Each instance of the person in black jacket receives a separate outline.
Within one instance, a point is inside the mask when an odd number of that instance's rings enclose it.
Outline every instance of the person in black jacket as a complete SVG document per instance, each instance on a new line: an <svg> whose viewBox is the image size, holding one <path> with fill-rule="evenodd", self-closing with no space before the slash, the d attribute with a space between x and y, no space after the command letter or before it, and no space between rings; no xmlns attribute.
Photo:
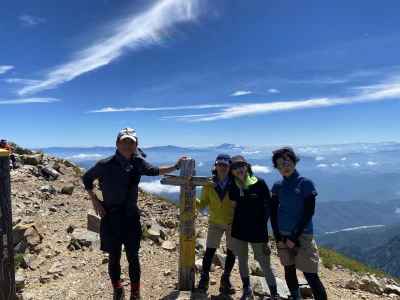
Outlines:
<svg viewBox="0 0 400 300"><path fill-rule="evenodd" d="M139 253L141 234L140 213L137 205L138 195L138 185L142 175L155 176L166 174L179 169L179 164L183 157L172 167L155 167L146 162L138 150L138 139L134 130L129 128L125 128L119 132L116 142L117 151L114 155L98 162L83 175L82 179L85 187L91 199L94 210L101 218L100 232L101 250L109 254L109 274L114 290L114 300L124 299L124 291L121 284L121 268L120 264L122 245L124 245L129 265L129 275L131 283L131 300L140 299L140 272ZM97 178L103 198L101 202L94 192L94 182Z"/></svg>
<svg viewBox="0 0 400 300"><path fill-rule="evenodd" d="M235 254L238 258L240 274L243 285L243 294L241 299L253 299L254 295L250 285L248 259L248 250L249 244L252 246L255 258L259 263L263 271L270 290L271 299L279 299L274 272L271 266L270 257L271 251L268 244L268 229L267 224L270 213L270 192L267 185L264 180L253 175L251 167L242 155L232 157L231 172L233 179L229 195L231 200L235 202L235 208L231 234L233 241L233 247Z"/></svg>
<svg viewBox="0 0 400 300"><path fill-rule="evenodd" d="M296 300L301 299L296 271L297 268L302 271L311 289L316 300L327 300L327 295L325 289L318 275L319 259L318 249L313 236L314 232L312 218L314 214L317 192L313 183L311 180L300 175L296 169L296 165L299 159L291 147L286 147L274 151L272 159L274 167L278 169L283 178L279 181L275 183L272 189L272 216L278 216L271 220L277 220L274 225L274 235L277 242L278 254L285 271L285 278L291 294L292 299Z"/></svg>

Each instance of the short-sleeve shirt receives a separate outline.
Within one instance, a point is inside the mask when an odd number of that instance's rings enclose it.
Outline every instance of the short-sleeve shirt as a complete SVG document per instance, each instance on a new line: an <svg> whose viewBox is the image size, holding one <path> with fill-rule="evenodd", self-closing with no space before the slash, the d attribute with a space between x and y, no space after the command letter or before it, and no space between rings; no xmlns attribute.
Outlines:
<svg viewBox="0 0 400 300"><path fill-rule="evenodd" d="M94 180L98 179L104 202L102 202L107 212L121 210L128 214L137 213L138 185L142 175L153 176L159 176L159 168L153 166L147 162L140 156L135 156L130 160L126 160L117 152L116 154L108 158L101 160L94 166L87 171L82 177L84 185L87 190L92 190Z"/></svg>
<svg viewBox="0 0 400 300"><path fill-rule="evenodd" d="M272 188L271 192L279 197L278 217L278 224L280 233L289 235L293 233L303 216L304 212L305 202L310 195L316 196L317 192L313 183L311 180L301 176L296 170L289 178L285 178L275 183ZM306 226L303 232L305 234L313 234L313 223L311 219L310 221Z"/></svg>

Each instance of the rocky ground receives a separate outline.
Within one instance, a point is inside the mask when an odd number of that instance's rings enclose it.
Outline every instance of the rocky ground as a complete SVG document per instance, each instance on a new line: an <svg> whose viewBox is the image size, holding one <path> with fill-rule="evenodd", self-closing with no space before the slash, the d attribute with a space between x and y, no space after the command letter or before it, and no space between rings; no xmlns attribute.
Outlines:
<svg viewBox="0 0 400 300"><path fill-rule="evenodd" d="M22 299L111 299L111 288L107 272L107 257L99 249L98 235L87 231L87 213L91 205L80 181L80 169L69 162L38 154L26 154L19 156L20 168L12 171L12 196L16 258L19 265L16 277L18 288ZM144 226L145 235L140 252L142 267L142 289L143 299L218 299L219 278L223 270L219 259L216 259L214 269L211 275L211 285L208 297L192 294L176 292L178 257L178 210L173 204L141 191L139 205L142 211L142 222ZM376 279L375 277L355 274L338 266L331 270L322 267L321 276L327 288L329 299L400 299L400 287L391 279ZM197 248L197 259L199 260L204 250L207 218L199 215L197 222L198 233ZM241 286L236 264L233 274L233 283L238 291L231 299L239 299ZM256 276L252 280L258 295L265 293L262 286L266 284ZM272 260L279 278L284 279L283 272L275 251ZM126 258L123 258L124 283L129 289ZM251 266L253 275L260 275L258 265L252 261ZM224 257L224 249L220 249L220 257ZM260 295L258 299L268 299ZM282 290L285 285L282 280Z"/></svg>

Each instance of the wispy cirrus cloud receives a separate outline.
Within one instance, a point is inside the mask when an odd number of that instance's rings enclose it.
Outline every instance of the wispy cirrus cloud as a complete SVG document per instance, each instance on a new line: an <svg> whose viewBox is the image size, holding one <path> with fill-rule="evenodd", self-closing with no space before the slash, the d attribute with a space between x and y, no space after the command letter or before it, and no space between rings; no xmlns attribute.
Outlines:
<svg viewBox="0 0 400 300"><path fill-rule="evenodd" d="M236 97L248 95L253 94L253 92L248 90L238 90L234 92L230 95L233 97Z"/></svg>
<svg viewBox="0 0 400 300"><path fill-rule="evenodd" d="M32 98L12 99L0 100L0 105L19 105L24 104L43 103L50 103L59 102L60 100L56 98L50 98L46 97L48 98Z"/></svg>
<svg viewBox="0 0 400 300"><path fill-rule="evenodd" d="M7 83L14 84L30 85L37 84L41 81L37 80L30 79L18 78L7 78L3 80Z"/></svg>
<svg viewBox="0 0 400 300"><path fill-rule="evenodd" d="M44 23L47 21L43 18L34 16L26 14L22 14L24 15L20 15L19 18L18 18L22 25L30 27L33 27L42 23Z"/></svg>
<svg viewBox="0 0 400 300"><path fill-rule="evenodd" d="M207 109L220 108L229 107L232 105L230 104L206 104L202 105L195 105L181 106L159 107L125 107L123 108L107 107L96 110L89 111L89 113L106 113L127 112L134 112L157 111L163 111L184 110L188 110Z"/></svg>
<svg viewBox="0 0 400 300"><path fill-rule="evenodd" d="M81 75L107 65L127 52L148 46L162 43L176 25L197 20L202 10L200 0L162 0L157 2L151 7L140 14L136 15L130 17L121 24L114 26L112 34L108 36L98 40L88 47L83 49L74 55L72 59L67 62L56 67L46 75L46 78L38 83L27 85L18 91L20 95L30 94L57 87L61 84L68 82Z"/></svg>
<svg viewBox="0 0 400 300"><path fill-rule="evenodd" d="M175 119L191 122L204 122L237 118L247 116L280 112L287 111L333 107L334 106L356 104L372 102L377 102L396 99L400 99L400 80L388 80L384 83L366 87L358 91L358 93L345 97L335 97L315 98L302 100L284 101L261 103L237 104L233 104L229 107L223 109L219 111L205 114L175 116Z"/></svg>
<svg viewBox="0 0 400 300"><path fill-rule="evenodd" d="M0 65L0 74L4 74L9 71L15 68L13 67L15 66L9 65Z"/></svg>

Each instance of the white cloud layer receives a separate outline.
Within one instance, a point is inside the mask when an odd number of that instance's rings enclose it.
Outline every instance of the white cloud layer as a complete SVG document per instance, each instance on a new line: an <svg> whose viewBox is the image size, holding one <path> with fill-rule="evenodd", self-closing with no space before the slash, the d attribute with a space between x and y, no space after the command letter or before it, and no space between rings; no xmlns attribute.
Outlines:
<svg viewBox="0 0 400 300"><path fill-rule="evenodd" d="M147 192L155 194L166 193L178 193L180 190L180 188L176 186L162 185L159 180L153 180L155 181L147 182L141 182L139 185L140 188Z"/></svg>
<svg viewBox="0 0 400 300"><path fill-rule="evenodd" d="M16 99L0 100L0 105L17 105L24 104L43 103L51 103L58 102L61 100L54 98L24 98L22 99Z"/></svg>
<svg viewBox="0 0 400 300"><path fill-rule="evenodd" d="M36 93L45 90L54 88L81 75L107 65L128 51L136 50L149 45L160 44L168 35L176 25L181 23L195 21L199 15L200 11L200 0L163 0L157 2L150 8L138 15L132 16L121 24L115 26L112 34L107 37L101 38L88 47L80 51L74 55L73 59L56 67L46 75L46 78L38 83L27 85L18 91L20 95Z"/></svg>
<svg viewBox="0 0 400 300"><path fill-rule="evenodd" d="M252 165L252 170L256 173L262 173L266 174L271 173L271 171L269 167L268 166L256 165Z"/></svg>
<svg viewBox="0 0 400 300"><path fill-rule="evenodd" d="M268 92L273 94L280 93L280 91L279 90L274 88L270 88L269 90L268 88Z"/></svg>
<svg viewBox="0 0 400 300"><path fill-rule="evenodd" d="M79 154L70 156L65 159L67 159L79 161L82 160L96 160L101 158L105 156L105 155L94 153L81 153Z"/></svg>

